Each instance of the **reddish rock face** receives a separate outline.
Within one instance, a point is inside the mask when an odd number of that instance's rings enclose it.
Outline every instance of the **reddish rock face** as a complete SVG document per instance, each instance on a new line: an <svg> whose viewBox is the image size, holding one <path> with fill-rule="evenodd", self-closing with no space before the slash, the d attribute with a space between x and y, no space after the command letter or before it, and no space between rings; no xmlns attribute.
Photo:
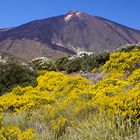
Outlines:
<svg viewBox="0 0 140 140"><path fill-rule="evenodd" d="M91 16L87 14L76 11L71 11L65 15L62 15L54 17L41 20L37 20L17 27L9 29L0 29L0 50L7 52L26 60L30 60L34 58L44 56L53 59L67 55L72 55L80 51L85 51L96 52L115 49L114 48L119 45L123 45L129 43L136 43L140 41L140 31L124 26L106 19L99 17L95 16Z"/></svg>

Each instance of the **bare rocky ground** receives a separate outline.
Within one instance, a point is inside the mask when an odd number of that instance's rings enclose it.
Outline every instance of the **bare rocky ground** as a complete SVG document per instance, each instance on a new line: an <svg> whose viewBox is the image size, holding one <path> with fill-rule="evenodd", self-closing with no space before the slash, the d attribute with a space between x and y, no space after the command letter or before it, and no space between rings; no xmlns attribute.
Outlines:
<svg viewBox="0 0 140 140"><path fill-rule="evenodd" d="M90 80L94 83L95 83L100 80L101 80L103 76L100 72L95 72L85 71L81 71L77 73L75 73L69 74L74 76L77 75L78 75L86 78Z"/></svg>

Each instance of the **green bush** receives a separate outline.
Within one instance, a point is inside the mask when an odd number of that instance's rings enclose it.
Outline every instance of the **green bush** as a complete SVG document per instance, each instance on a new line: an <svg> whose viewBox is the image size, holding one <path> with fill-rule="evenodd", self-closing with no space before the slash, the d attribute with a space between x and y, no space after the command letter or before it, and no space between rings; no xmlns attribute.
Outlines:
<svg viewBox="0 0 140 140"><path fill-rule="evenodd" d="M139 49L140 51L140 45L130 45L126 46L122 46L117 49L117 51L122 52L129 52L135 49Z"/></svg>
<svg viewBox="0 0 140 140"><path fill-rule="evenodd" d="M109 60L109 53L107 52L103 53L99 53L97 54L87 55L85 54L82 58L80 62L81 68L81 70L91 70L96 67L98 67L104 64L105 64L106 61Z"/></svg>
<svg viewBox="0 0 140 140"><path fill-rule="evenodd" d="M44 61L40 59L36 59L38 60L34 60L30 62L29 61L29 65L35 70L45 70L52 71L56 71L55 63L53 61L47 60L49 61Z"/></svg>
<svg viewBox="0 0 140 140"><path fill-rule="evenodd" d="M77 58L70 60L66 65L66 72L69 73L76 72L80 70L81 68L80 64L82 59L78 57Z"/></svg>
<svg viewBox="0 0 140 140"><path fill-rule="evenodd" d="M58 59L57 59L55 63L56 67L57 70L60 71L66 71L67 65L69 62L69 58L67 57L63 57Z"/></svg>
<svg viewBox="0 0 140 140"><path fill-rule="evenodd" d="M22 65L16 62L10 62L6 63L0 63L0 95L1 95L6 92L11 90L11 89L17 85L23 86L27 86L29 85L33 86L37 85L36 76L37 76L35 71L34 71L26 65Z"/></svg>

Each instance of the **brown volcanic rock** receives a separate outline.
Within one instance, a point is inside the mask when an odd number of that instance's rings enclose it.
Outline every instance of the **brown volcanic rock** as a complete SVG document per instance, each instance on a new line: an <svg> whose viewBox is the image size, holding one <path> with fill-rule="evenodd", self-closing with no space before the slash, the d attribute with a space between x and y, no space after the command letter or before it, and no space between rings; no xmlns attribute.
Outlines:
<svg viewBox="0 0 140 140"><path fill-rule="evenodd" d="M26 38L21 38L23 39L7 39L3 41L0 42L0 50L4 52L9 52L9 53L22 59L25 60L29 61L37 57L42 57L42 56L52 59L56 59L60 57L65 56L68 54L57 50L52 49L45 44L38 42L37 41Z"/></svg>
<svg viewBox="0 0 140 140"><path fill-rule="evenodd" d="M17 27L10 29L0 30L0 50L12 53L12 54L20 57L27 60L30 60L37 57L45 56L49 58L54 59L67 54L72 55L80 51L92 51L96 52L115 49L114 48L119 45L123 45L129 43L136 43L140 41L140 31L124 26L106 19L99 17L93 16L75 11L72 11L67 14L42 20L37 20Z"/></svg>

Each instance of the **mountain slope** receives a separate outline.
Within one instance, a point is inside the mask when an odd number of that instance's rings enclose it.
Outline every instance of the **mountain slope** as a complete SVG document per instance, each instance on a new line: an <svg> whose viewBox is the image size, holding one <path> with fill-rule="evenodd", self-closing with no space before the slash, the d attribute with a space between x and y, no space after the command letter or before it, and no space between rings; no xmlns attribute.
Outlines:
<svg viewBox="0 0 140 140"><path fill-rule="evenodd" d="M136 43L140 41L140 31L135 30L130 28L111 21L100 17L95 16L91 16L87 14L76 11L71 11L65 15L58 16L41 20L37 20L17 27L10 29L0 31L0 50L2 50L13 54L14 55L19 56L23 59L28 60L38 57L45 56L49 58L54 59L68 54L72 55L80 51L92 51L97 52L107 50L113 50L116 46L125 44L130 43Z"/></svg>

